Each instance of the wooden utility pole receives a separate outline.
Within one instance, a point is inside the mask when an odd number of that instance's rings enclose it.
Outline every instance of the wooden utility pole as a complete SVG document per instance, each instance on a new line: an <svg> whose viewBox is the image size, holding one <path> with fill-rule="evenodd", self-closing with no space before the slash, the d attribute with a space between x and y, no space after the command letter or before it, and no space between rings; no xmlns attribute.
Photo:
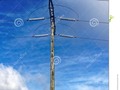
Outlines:
<svg viewBox="0 0 120 90"><path fill-rule="evenodd" d="M56 29L55 24L55 19L54 12L54 8L52 0L49 0L49 12L50 16L51 30L51 50L50 54L51 52L50 63L50 90L55 90L55 71L54 58L54 43L55 29Z"/></svg>
<svg viewBox="0 0 120 90"><path fill-rule="evenodd" d="M54 36L56 35L61 37L72 38L76 38L76 37L69 35L60 34L56 34L56 28L55 21L54 6L52 0L49 0L49 14L50 18L51 30L51 42L50 46L51 44L50 57L50 90L55 90L55 71L54 56ZM28 21L34 21L45 20L45 18L43 17L39 18L29 18ZM50 35L48 34L43 34L41 35L34 35L32 36L37 38L40 37L45 37ZM75 19L67 18L58 18L61 20L76 21Z"/></svg>

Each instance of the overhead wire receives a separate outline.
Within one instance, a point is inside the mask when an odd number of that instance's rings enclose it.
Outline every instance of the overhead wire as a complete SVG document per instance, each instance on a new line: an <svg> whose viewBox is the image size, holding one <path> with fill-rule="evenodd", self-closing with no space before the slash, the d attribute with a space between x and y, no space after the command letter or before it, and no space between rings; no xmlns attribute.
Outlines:
<svg viewBox="0 0 120 90"><path fill-rule="evenodd" d="M101 39L91 38L81 37L77 37L77 38L86 40L90 40L103 41L107 41L108 42L110 40ZM69 9L70 10L76 14L79 19L79 15L76 11L69 7L63 5L57 4L53 4L56 6L57 6ZM34 34L30 36L11 36L9 37L16 38L34 38L32 37ZM47 6L48 5L44 5L44 6L38 8L33 11L29 14L29 17L36 11ZM50 23L45 23L40 25L32 32L35 33L39 28L39 27ZM79 22L89 22L91 21L83 20L79 20ZM109 24L109 22L98 22L100 23ZM68 26L70 25L64 24L60 24L63 25L67 26L71 28L73 27ZM49 17L45 18L48 19L49 19ZM25 21L27 21L26 19Z"/></svg>

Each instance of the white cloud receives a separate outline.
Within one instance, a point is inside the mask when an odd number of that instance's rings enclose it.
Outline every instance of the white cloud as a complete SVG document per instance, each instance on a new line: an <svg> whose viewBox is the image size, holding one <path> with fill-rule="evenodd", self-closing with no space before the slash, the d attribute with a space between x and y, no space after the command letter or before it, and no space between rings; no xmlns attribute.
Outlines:
<svg viewBox="0 0 120 90"><path fill-rule="evenodd" d="M20 73L16 71L16 70L9 66L10 67L3 66L5 65L0 64L0 90L28 90L28 88L26 86L22 76L19 74Z"/></svg>

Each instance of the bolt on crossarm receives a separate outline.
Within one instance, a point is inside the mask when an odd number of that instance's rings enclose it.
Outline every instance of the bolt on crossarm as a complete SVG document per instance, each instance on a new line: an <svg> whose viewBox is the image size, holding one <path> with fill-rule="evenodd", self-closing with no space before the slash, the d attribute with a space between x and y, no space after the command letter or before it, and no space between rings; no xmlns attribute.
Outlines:
<svg viewBox="0 0 120 90"><path fill-rule="evenodd" d="M54 58L54 39L56 26L55 25L55 21L54 8L52 0L49 0L49 12L50 16L51 30L51 52L49 53L51 53L50 57L51 55L50 60L50 90L55 90L55 71Z"/></svg>

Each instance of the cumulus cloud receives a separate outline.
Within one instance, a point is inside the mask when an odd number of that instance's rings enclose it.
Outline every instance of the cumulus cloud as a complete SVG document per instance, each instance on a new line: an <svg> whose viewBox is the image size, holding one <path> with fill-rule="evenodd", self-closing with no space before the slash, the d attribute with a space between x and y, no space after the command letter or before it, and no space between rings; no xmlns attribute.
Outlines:
<svg viewBox="0 0 120 90"><path fill-rule="evenodd" d="M10 67L5 66L1 64L0 65L0 90L28 90L28 89L25 84L23 77L19 74L20 73L16 71L16 70L9 66Z"/></svg>

